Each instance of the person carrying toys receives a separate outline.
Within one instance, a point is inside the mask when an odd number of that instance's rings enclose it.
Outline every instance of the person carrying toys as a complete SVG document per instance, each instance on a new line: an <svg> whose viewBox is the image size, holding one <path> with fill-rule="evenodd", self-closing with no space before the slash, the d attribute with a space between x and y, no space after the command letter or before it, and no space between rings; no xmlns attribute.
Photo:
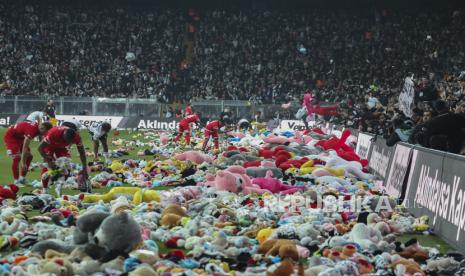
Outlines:
<svg viewBox="0 0 465 276"><path fill-rule="evenodd" d="M82 142L81 137L78 132L71 128L63 126L58 126L50 129L40 143L38 149L39 152L48 166L48 168L42 168L42 175L50 170L55 170L57 167L55 163L55 159L62 157L71 157L70 147L72 144L76 144L82 165L82 173L85 179L88 177L87 172L87 162L84 148ZM43 192L46 193L50 179L50 177L46 177L42 179Z"/></svg>
<svg viewBox="0 0 465 276"><path fill-rule="evenodd" d="M224 119L216 120L212 121L206 124L204 135L205 135L203 145L201 150L205 152L209 141L211 136L213 140L215 151L215 152L219 152L219 131L224 131L226 130L226 126L230 124L230 120L227 118L222 118Z"/></svg>
<svg viewBox="0 0 465 276"><path fill-rule="evenodd" d="M191 133L191 129L190 125L191 123L195 123L197 125L201 124L200 123L200 118L199 114L195 113L187 116L182 119L179 124L178 132L174 140L176 142L178 142L181 137L185 134L186 145L190 144Z"/></svg>
<svg viewBox="0 0 465 276"><path fill-rule="evenodd" d="M12 165L12 169L15 185L25 185L25 177L28 171L33 158L29 147L30 143L35 137L44 135L44 134L53 127L50 122L44 122L39 125L37 122L22 121L13 126L9 127L4 136L4 140L6 147L8 156L10 156L13 160Z"/></svg>

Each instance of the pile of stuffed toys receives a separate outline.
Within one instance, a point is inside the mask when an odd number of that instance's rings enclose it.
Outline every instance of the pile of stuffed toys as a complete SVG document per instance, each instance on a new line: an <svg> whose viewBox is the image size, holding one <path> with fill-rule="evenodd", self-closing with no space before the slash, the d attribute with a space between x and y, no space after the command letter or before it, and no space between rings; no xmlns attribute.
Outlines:
<svg viewBox="0 0 465 276"><path fill-rule="evenodd" d="M151 143L130 142L149 149L144 150L140 160L115 160L109 165L102 164L93 168L96 173L91 180L93 187L109 187L108 192L56 197L45 194L33 193L19 196L17 187L13 185L0 188L0 198L3 204L0 210L0 247L3 257L0 261L0 272L4 275L264 275L282 276L295 275L321 276L344 275L436 275L445 273L464 275L463 256L455 251L443 255L435 248L424 247L415 239L399 242L398 236L409 233L429 234L428 217L415 218L373 184L374 178L367 169L368 161L359 158L347 139L351 133L345 130L340 137L328 135L318 128L304 133L296 132L272 133L231 133L219 157L203 153L194 148L188 151L169 143L167 133L152 133ZM355 198L362 199L364 208L359 209L348 208ZM61 184L76 187L72 177ZM167 185L171 189L158 189ZM34 209L38 215L30 215Z"/></svg>

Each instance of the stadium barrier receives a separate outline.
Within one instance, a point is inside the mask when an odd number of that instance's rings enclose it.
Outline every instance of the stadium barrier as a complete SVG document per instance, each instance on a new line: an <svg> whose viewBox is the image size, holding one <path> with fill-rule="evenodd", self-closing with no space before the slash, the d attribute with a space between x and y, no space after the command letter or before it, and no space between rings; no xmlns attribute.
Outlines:
<svg viewBox="0 0 465 276"><path fill-rule="evenodd" d="M438 236L462 252L465 252L465 185L461 180L465 178L465 157L459 155L438 151L403 143L398 143L393 147L387 147L385 139L367 133L352 131L353 135L349 137L348 142L357 142L356 151L360 156L369 160L369 169L376 177L375 184L390 196L400 199L400 203L404 204L409 212L416 216L428 215L430 225ZM172 130L177 128L178 120L174 118L170 119L163 119L155 117L91 116L57 115L59 121L70 118L74 118L81 121L85 126L92 122L105 120L110 121L113 127L124 129L149 129ZM11 114L0 115L0 126L6 126L11 125L25 118L25 115ZM303 124L296 120L283 120L279 126L283 130L300 129ZM340 127L328 124L316 125L327 132L340 136L343 131Z"/></svg>
<svg viewBox="0 0 465 276"><path fill-rule="evenodd" d="M404 143L398 143L393 147L387 147L386 140L381 137L370 134L352 130L354 136L349 139L356 137L357 143L356 152L363 158L369 159L369 169L376 177L375 185L379 186L388 195L399 199L400 203L404 204L409 212L417 217L425 215L429 217L429 224L436 234L449 244L463 253L465 252L465 185L462 180L465 179L465 156L438 151ZM341 135L341 126L321 126L321 128L337 136ZM291 129L300 122L292 120L280 125L286 129Z"/></svg>
<svg viewBox="0 0 465 276"><path fill-rule="evenodd" d="M182 110L186 104L164 104L153 98L111 98L89 97L55 97L54 100L57 113L69 115L76 114L84 115L105 116L148 117L165 118L165 114L170 107L176 110ZM281 108L281 105L265 104L260 104L247 101L223 100L204 100L200 101L192 101L193 110L200 111L204 117L215 117L227 107L233 113L236 118L252 118L259 110L261 113L261 117L267 119L275 117L279 115L282 118L294 118L295 110L300 104L296 103L292 104L293 108L285 109ZM26 114L36 110L42 110L46 104L48 99L47 97L30 96L0 96L0 114Z"/></svg>
<svg viewBox="0 0 465 276"><path fill-rule="evenodd" d="M18 120L20 116L21 115L15 114L0 114L0 127L7 127L15 124Z"/></svg>

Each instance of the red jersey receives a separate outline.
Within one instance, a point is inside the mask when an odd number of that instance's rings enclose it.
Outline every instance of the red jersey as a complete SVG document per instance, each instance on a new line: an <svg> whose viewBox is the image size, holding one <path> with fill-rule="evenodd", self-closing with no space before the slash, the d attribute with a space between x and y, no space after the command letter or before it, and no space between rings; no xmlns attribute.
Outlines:
<svg viewBox="0 0 465 276"><path fill-rule="evenodd" d="M198 122L200 121L200 119L198 115L197 114L194 114L187 116L183 118L180 122L180 124L187 125L191 123Z"/></svg>
<svg viewBox="0 0 465 276"><path fill-rule="evenodd" d="M75 144L79 146L82 145L81 137L80 136L77 132L73 140L69 143L68 143L63 139L63 135L66 130L68 129L67 127L57 126L49 130L44 138L44 142L48 144L49 144L50 147L57 148L65 148L71 145L71 144Z"/></svg>
<svg viewBox="0 0 465 276"><path fill-rule="evenodd" d="M206 126L205 128L210 131L214 131L217 132L222 126L221 122L219 120L216 120L209 122Z"/></svg>
<svg viewBox="0 0 465 276"><path fill-rule="evenodd" d="M39 135L39 127L37 123L35 122L31 122L26 121L15 124L8 129L6 136L20 140L24 140L25 138L32 139Z"/></svg>
<svg viewBox="0 0 465 276"><path fill-rule="evenodd" d="M193 113L192 109L189 105L187 106L186 106L185 110L185 114L188 115L192 115Z"/></svg>

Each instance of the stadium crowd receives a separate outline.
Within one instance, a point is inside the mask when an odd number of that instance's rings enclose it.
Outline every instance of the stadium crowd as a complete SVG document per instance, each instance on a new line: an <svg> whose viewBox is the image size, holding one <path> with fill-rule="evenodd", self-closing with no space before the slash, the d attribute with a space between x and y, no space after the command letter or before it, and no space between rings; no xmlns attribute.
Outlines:
<svg viewBox="0 0 465 276"><path fill-rule="evenodd" d="M147 97L151 95L163 93L172 84L172 80L176 74L177 66L183 58L184 51L182 47L183 19L182 13L169 10L133 11L116 7L112 9L98 8L90 8L80 9L73 5L56 6L36 5L16 6L12 4L0 3L0 77L1 91L4 95L84 96L119 97Z"/></svg>

